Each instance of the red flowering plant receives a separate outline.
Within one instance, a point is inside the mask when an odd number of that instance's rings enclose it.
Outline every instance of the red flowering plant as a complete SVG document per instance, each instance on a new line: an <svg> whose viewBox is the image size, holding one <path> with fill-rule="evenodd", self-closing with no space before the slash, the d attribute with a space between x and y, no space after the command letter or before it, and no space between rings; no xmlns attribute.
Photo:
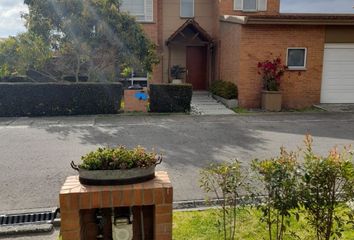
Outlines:
<svg viewBox="0 0 354 240"><path fill-rule="evenodd" d="M284 71L285 67L283 66L280 58L277 58L272 61L268 60L263 62L259 62L258 64L259 74L262 75L263 85L263 89L267 91L279 91L280 88L281 78L284 74Z"/></svg>

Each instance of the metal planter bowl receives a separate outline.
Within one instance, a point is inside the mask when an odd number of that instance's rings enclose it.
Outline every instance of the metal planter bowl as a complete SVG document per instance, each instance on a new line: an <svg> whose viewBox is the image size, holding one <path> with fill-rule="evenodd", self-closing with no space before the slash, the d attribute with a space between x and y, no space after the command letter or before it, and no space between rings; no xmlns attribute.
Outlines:
<svg viewBox="0 0 354 240"><path fill-rule="evenodd" d="M73 162L71 163L71 167L79 173L79 180L81 184L88 185L102 186L105 185L122 185L138 183L147 181L151 180L155 178L155 171L156 165L161 164L161 159L157 164L147 168L122 169L118 170L88 170L80 168Z"/></svg>

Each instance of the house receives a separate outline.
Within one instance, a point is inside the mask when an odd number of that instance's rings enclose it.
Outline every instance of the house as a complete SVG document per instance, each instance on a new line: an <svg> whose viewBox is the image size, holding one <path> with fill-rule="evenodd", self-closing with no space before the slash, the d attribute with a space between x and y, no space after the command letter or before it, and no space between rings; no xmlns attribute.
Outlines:
<svg viewBox="0 0 354 240"><path fill-rule="evenodd" d="M174 65L181 65L188 69L184 80L193 84L194 90L207 90L212 81L220 79L237 83L239 90L239 102L242 107L255 108L260 107L261 89L262 85L257 67L258 62L280 57L287 66L281 87L283 92L283 108L302 108L321 103L354 103L354 15L296 14L286 14L280 13L280 0L123 0L123 8L137 17L146 32L156 44L161 60L160 64L154 69L152 82L170 82L169 69Z"/></svg>

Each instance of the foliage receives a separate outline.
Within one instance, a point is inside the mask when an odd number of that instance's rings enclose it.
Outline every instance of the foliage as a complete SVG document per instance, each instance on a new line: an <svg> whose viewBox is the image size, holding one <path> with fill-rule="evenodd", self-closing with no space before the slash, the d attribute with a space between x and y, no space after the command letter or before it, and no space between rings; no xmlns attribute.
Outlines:
<svg viewBox="0 0 354 240"><path fill-rule="evenodd" d="M284 70L285 68L282 64L281 58L277 58L273 60L272 61L268 60L261 62L258 63L259 74L262 75L263 85L263 90L270 91L279 91L280 88L281 78L284 74Z"/></svg>
<svg viewBox="0 0 354 240"><path fill-rule="evenodd" d="M213 94L222 97L226 99L237 99L238 97L238 91L237 86L233 83L226 81L217 81L213 82L210 88L210 90L212 93Z"/></svg>
<svg viewBox="0 0 354 240"><path fill-rule="evenodd" d="M9 70L9 68L7 64L6 63L1 66L0 67L0 79L10 75L11 73Z"/></svg>
<svg viewBox="0 0 354 240"><path fill-rule="evenodd" d="M218 221L219 228L221 228L223 232L223 236L225 240L227 239L234 240L236 237L236 225L237 215L241 193L245 191L247 185L245 181L246 177L243 173L239 162L237 161L231 163L213 164L206 168L201 171L201 175L200 184L201 188L207 193L213 193L220 202L221 200L221 209L222 207L221 215Z"/></svg>
<svg viewBox="0 0 354 240"><path fill-rule="evenodd" d="M131 77L131 75L133 71L134 70L130 67L124 67L122 72L121 75L122 77L127 78Z"/></svg>
<svg viewBox="0 0 354 240"><path fill-rule="evenodd" d="M29 68L41 69L48 60L52 57L52 53L49 46L40 36L30 33L22 33L15 37L11 37L4 41L0 43L0 77L22 74L23 76Z"/></svg>
<svg viewBox="0 0 354 240"><path fill-rule="evenodd" d="M112 78L112 69L116 69L125 64L132 66L139 66L150 72L154 64L158 62L154 45L143 32L141 25L136 22L134 18L120 11L120 0L91 0L83 1L61 0L24 0L25 4L29 6L29 13L24 15L28 30L33 33L40 36L47 41L56 52L59 60L56 66L67 74L75 74L77 82L80 74L84 73L98 79Z"/></svg>
<svg viewBox="0 0 354 240"><path fill-rule="evenodd" d="M154 152L148 152L143 148L139 146L133 149L128 149L124 146L120 146L116 148L99 148L98 150L91 152L86 155L82 157L82 164L78 166L83 169L90 170L113 170L122 169L143 168L147 168L155 165L158 161L159 156Z"/></svg>
<svg viewBox="0 0 354 240"><path fill-rule="evenodd" d="M186 112L190 111L191 107L192 93L192 84L181 84L177 85L171 84L150 84L150 111L153 112L165 113L166 112Z"/></svg>
<svg viewBox="0 0 354 240"><path fill-rule="evenodd" d="M348 210L344 213L348 215L349 219L345 220L343 217L343 213L339 214L337 210L340 205L344 202L351 201L354 197L354 164L352 160L352 155L349 149L345 148L341 153L337 149L333 149L328 156L319 156L314 153L312 148L313 140L308 135L305 142L306 146L301 189L302 189L302 199L301 203L306 211L308 223L315 229L317 240L322 240L337 239L341 238L345 225L348 221L353 219L352 212Z"/></svg>
<svg viewBox="0 0 354 240"><path fill-rule="evenodd" d="M183 78L183 74L186 73L186 68L182 67L179 65L175 65L171 67L170 74L173 79L181 79Z"/></svg>
<svg viewBox="0 0 354 240"><path fill-rule="evenodd" d="M261 194L265 193L264 204L259 206L262 213L261 221L266 223L268 227L268 235L270 240L274 239L279 240L283 239L290 222L291 211L298 207L298 178L298 169L297 154L293 152L288 152L283 148L281 148L280 156L268 160L258 161L260 160L255 160L252 165L253 169L260 175L260 179L264 189L261 190Z"/></svg>

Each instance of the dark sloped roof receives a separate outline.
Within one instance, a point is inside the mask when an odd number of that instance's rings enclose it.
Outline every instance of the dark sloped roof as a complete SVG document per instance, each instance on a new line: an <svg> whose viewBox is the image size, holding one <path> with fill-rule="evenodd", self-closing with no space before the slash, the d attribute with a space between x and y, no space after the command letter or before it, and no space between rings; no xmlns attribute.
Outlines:
<svg viewBox="0 0 354 240"><path fill-rule="evenodd" d="M180 27L167 39L166 43L167 45L175 40L177 36L181 33L186 29L192 29L194 32L199 33L199 38L203 39L203 41L211 42L211 43L213 42L213 38L197 23L194 19L189 19Z"/></svg>

